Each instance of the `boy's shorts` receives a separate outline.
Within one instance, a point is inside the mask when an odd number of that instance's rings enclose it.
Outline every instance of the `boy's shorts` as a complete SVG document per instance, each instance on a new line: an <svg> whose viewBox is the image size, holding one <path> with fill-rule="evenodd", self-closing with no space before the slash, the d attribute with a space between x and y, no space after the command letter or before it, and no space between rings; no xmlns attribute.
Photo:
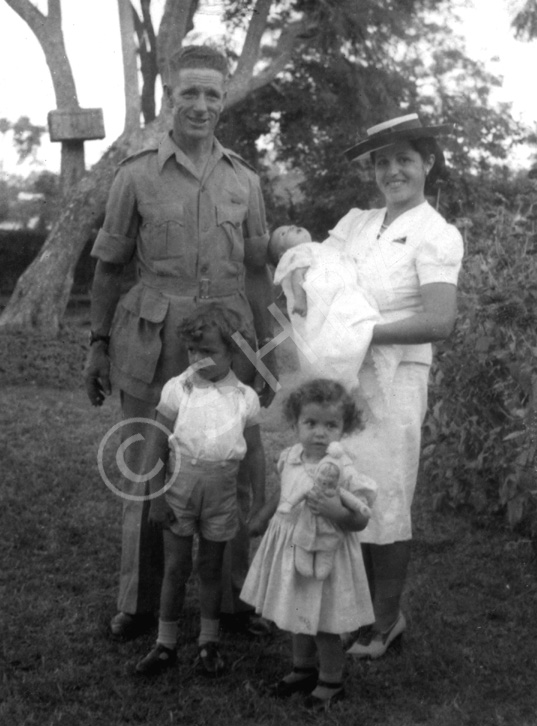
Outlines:
<svg viewBox="0 0 537 726"><path fill-rule="evenodd" d="M211 462L191 460L182 457L179 473L171 488L166 492L166 499L177 520L167 528L173 533L179 536L191 536L198 533L206 540L218 542L231 540L236 534L238 527L237 494L237 474L240 462L236 460Z"/></svg>

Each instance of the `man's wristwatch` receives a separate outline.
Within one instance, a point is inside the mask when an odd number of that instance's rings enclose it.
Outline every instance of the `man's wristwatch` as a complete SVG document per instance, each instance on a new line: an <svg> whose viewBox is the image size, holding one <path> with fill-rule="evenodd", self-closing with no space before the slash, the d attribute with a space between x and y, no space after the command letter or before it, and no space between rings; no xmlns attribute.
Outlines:
<svg viewBox="0 0 537 726"><path fill-rule="evenodd" d="M108 335L98 334L93 331L90 331L90 335L89 342L90 346L94 344L95 342L102 341L106 343L108 345L110 341L110 336Z"/></svg>
<svg viewBox="0 0 537 726"><path fill-rule="evenodd" d="M259 340L258 340L257 344L257 348L258 350L262 349L265 345L273 341L274 337L266 337Z"/></svg>

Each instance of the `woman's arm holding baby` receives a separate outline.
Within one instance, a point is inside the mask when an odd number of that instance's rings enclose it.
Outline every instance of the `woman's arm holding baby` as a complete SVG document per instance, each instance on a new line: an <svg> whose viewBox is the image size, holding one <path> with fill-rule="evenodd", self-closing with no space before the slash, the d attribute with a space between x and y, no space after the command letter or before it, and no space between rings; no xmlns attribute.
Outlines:
<svg viewBox="0 0 537 726"><path fill-rule="evenodd" d="M307 296L303 286L306 272L308 268L306 267L299 267L292 270L290 274L291 286L294 298L294 302L292 310L292 314L297 314L304 318L307 314Z"/></svg>

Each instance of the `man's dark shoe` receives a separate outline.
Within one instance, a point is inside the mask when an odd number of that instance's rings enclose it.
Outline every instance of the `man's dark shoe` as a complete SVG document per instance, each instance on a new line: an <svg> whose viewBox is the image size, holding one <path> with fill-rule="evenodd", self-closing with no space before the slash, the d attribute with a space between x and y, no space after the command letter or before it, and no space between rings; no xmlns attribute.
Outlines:
<svg viewBox="0 0 537 726"><path fill-rule="evenodd" d="M109 632L112 639L119 641L126 641L134 639L148 632L155 624L155 618L152 613L132 614L119 612L111 618L109 625Z"/></svg>
<svg viewBox="0 0 537 726"><path fill-rule="evenodd" d="M137 673L148 676L157 675L168 669L176 663L177 659L177 653L175 649L170 649L159 643L157 643L155 647L147 656L137 663L135 669Z"/></svg>
<svg viewBox="0 0 537 726"><path fill-rule="evenodd" d="M261 638L270 637L273 632L271 623L254 612L247 611L242 613L230 614L221 614L220 620L220 624L222 631L235 634L243 635L250 638Z"/></svg>

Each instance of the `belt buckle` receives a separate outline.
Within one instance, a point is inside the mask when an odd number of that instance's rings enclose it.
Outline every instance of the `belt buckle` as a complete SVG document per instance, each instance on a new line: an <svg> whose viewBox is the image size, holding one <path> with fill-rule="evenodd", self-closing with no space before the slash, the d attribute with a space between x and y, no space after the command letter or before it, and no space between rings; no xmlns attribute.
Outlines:
<svg viewBox="0 0 537 726"><path fill-rule="evenodd" d="M199 283L199 297L202 299L206 299L210 297L210 278L200 278Z"/></svg>

